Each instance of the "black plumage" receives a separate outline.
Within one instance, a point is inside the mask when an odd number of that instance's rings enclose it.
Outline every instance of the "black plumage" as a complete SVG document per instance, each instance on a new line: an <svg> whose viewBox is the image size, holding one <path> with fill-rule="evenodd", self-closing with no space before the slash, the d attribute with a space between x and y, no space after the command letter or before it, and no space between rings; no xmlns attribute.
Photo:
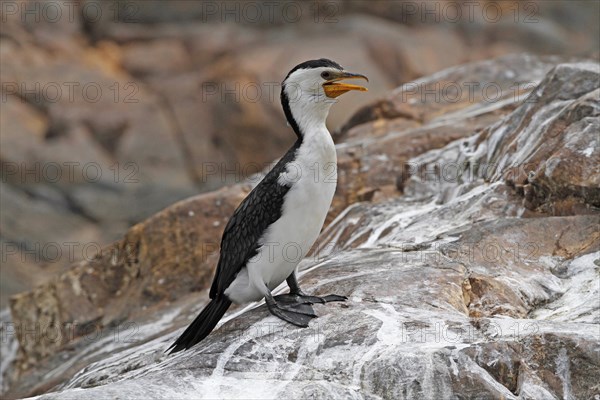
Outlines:
<svg viewBox="0 0 600 400"><path fill-rule="evenodd" d="M221 253L216 274L210 292L211 299L223 294L247 262L258 253L260 247L259 240L267 228L281 217L284 199L291 186L287 185L280 185L277 181L279 177L285 170L288 163L293 162L301 142L299 139L242 202L236 210L225 228L221 243Z"/></svg>
<svg viewBox="0 0 600 400"><path fill-rule="evenodd" d="M285 171L287 164L294 161L297 149L301 146L301 140L297 140L295 143L263 179L240 204L227 224L222 237L220 255L209 296L211 301L169 349L171 353L187 349L204 339L214 328L232 303L224 293L248 261L257 254L260 247L259 240L269 226L281 218L284 199L291 186L278 184L278 177Z"/></svg>
<svg viewBox="0 0 600 400"><path fill-rule="evenodd" d="M323 58L316 60L310 60L299 64L290 71L286 77L286 79L294 72L300 69L311 69L324 67L328 67L337 69L341 71L343 67L337 63L328 59Z"/></svg>

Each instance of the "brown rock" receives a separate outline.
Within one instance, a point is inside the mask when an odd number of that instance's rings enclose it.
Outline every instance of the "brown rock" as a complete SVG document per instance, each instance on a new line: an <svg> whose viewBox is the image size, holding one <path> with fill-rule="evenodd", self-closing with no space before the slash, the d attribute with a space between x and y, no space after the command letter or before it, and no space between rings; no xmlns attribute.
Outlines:
<svg viewBox="0 0 600 400"><path fill-rule="evenodd" d="M362 109L342 127L340 132L342 136L356 125L380 118L388 119L401 118L423 122L432 121L444 114L447 118L452 111L458 112L473 106L473 112L491 106L496 109L505 100L508 104L517 102L523 96L529 93L539 82L548 70L562 59L555 57L533 57L526 55L508 55L497 59L467 64L445 70L427 78L404 84L380 101ZM519 80L514 79L519 76Z"/></svg>
<svg viewBox="0 0 600 400"><path fill-rule="evenodd" d="M220 244L215 240L220 236L229 217L248 191L245 187L236 186L181 202L142 223L132 227L121 241L105 248L91 260L78 263L70 270L31 292L12 297L11 304L15 324L23 329L17 331L17 336L22 344L19 349L19 370L25 370L64 345L69 340L81 335L90 324L105 327L130 317L155 303L176 300L177 294L201 289L207 286L212 275L213 264L208 265L210 255L218 250ZM25 327L48 327L59 329L61 340L28 340ZM71 336L62 331L70 328Z"/></svg>
<svg viewBox="0 0 600 400"><path fill-rule="evenodd" d="M435 164L426 167L427 163L409 162L410 159L429 150L442 147L462 137L466 137L488 126L513 110L517 101L534 87L530 85L515 92L515 75L522 69L524 75L533 82L541 80L544 73L551 68L550 59L541 59L524 56L507 56L494 61L487 61L470 64L440 72L433 77L405 84L386 99L359 111L342 129L337 136L337 140L345 143L338 145L338 190L335 197L332 215L338 214L347 206L358 201L358 193L369 188L385 187L403 190L406 181L414 174L420 177L430 174L427 170L446 167L438 158ZM474 89L474 78L479 82L475 86L484 87L492 83L500 88L500 99L493 103L485 97L484 92ZM449 82L461 89L454 95L442 90ZM396 194L396 190L386 190L378 197L380 201ZM434 175L447 172L438 170Z"/></svg>
<svg viewBox="0 0 600 400"><path fill-rule="evenodd" d="M482 133L494 145L476 162L490 166L488 179L494 180L505 179L525 200L524 204L531 209L536 209L556 215L568 215L587 211L585 205L600 207L600 178L597 167L600 162L600 153L593 137L600 128L598 123L600 91L599 86L600 68L594 63L562 64L553 69L535 91L502 127L490 127ZM516 137L527 132L526 139L517 142Z"/></svg>
<svg viewBox="0 0 600 400"><path fill-rule="evenodd" d="M192 64L186 49L181 41L172 39L166 39L162 40L156 40L151 42L133 43L123 46L122 51L122 57L121 61L124 68L135 76L158 75L165 75L178 74L191 68Z"/></svg>

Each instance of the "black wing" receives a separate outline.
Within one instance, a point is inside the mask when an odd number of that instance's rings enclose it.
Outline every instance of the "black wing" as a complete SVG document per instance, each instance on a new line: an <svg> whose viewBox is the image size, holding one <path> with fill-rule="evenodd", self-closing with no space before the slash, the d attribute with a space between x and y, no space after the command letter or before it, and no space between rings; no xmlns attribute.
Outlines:
<svg viewBox="0 0 600 400"><path fill-rule="evenodd" d="M213 299L224 292L234 280L241 269L245 266L249 259L256 255L260 246L258 242L266 229L281 217L282 208L285 195L289 190L290 186L280 185L277 181L281 173L285 171L286 164L294 160L298 148L301 142L297 141L294 145L242 202L226 225L221 242L220 257L210 292L210 298Z"/></svg>

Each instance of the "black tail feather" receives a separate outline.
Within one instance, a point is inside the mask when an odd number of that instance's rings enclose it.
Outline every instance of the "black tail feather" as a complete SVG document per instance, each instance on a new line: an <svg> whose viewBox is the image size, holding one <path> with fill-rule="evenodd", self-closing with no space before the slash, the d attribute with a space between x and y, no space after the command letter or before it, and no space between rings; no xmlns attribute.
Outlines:
<svg viewBox="0 0 600 400"><path fill-rule="evenodd" d="M232 303L229 299L222 295L220 298L214 299L208 304L175 342L167 351L171 354L182 350L186 350L203 340L207 336L208 336L220 320Z"/></svg>

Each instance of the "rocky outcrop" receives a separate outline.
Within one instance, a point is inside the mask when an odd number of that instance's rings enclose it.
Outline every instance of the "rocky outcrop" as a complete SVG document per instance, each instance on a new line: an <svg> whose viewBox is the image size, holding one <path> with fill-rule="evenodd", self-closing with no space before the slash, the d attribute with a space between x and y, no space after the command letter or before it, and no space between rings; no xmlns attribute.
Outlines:
<svg viewBox="0 0 600 400"><path fill-rule="evenodd" d="M219 244L215 239L220 237L228 218L248 192L249 186L228 188L181 202L157 214L148 220L131 228L122 240L102 249L92 260L78 263L58 278L27 293L15 296L11 301L15 324L23 329L16 330L20 344L19 353L22 357L19 368L26 371L41 360L53 354L71 340L85 335L90 326L106 327L114 325L135 315L159 301L166 302L175 300L183 293L200 290L208 285L212 276L212 270ZM57 336L29 337L27 332L41 326L57 328Z"/></svg>
<svg viewBox="0 0 600 400"><path fill-rule="evenodd" d="M397 102L383 102L380 107L367 106L397 86L454 65L526 50L539 53L586 54L598 48L598 31L593 17L599 12L597 2L585 2L574 8L571 2L533 2L529 9L505 1L488 7L501 12L502 19L489 24L482 15L484 2L475 6L476 18L470 18L467 5L460 11L465 18L453 19L455 4L428 6L403 2L299 2L215 4L132 0L122 3L109 0L84 0L74 3L24 0L7 3L2 10L0 49L2 109L0 147L2 174L0 197L6 217L0 221L3 257L0 307L6 307L9 296L45 283L77 261L90 261L92 252L120 238L128 228L181 199L242 181L271 162L273 157L284 152L293 140L276 100L283 72L305 59L326 56L371 77L368 94L344 98L341 107L334 108L329 122L332 130L341 126L352 112L366 105L369 111L391 120L406 114ZM369 182L356 199L349 195L347 202L379 196ZM418 127L422 118L434 115L432 100L427 113L401 124ZM366 118L360 112L347 128ZM419 153L432 147L423 141ZM457 126L452 138L465 133ZM448 140L436 138L434 148ZM393 128L379 126L378 133ZM477 79L483 78L484 71L477 71ZM356 160L351 157L345 162L354 165Z"/></svg>
<svg viewBox="0 0 600 400"><path fill-rule="evenodd" d="M228 218L249 187L241 183L225 191L202 195L177 204L129 230L123 239L99 252L91 260L82 262L61 276L30 292L14 297L11 306L19 326L30 327L51 322L61 327L61 331L72 329L77 337L91 325L111 326L134 316L138 308L175 300L183 294L204 289L211 275L219 245L218 240ZM504 95L497 108L483 103L479 108L465 100L459 103L447 102L453 112L469 107L471 116L467 121L462 117L440 122L435 119L416 123L414 118L400 117L367 122L351 129L338 147L339 183L329 221L350 205L365 200L379 202L398 196L397 181L409 171L403 168L409 159L430 149L437 148L484 127L501 112L506 113L519 98L511 89L512 82L504 78L507 74L518 75L529 82L538 82L557 60L552 58L544 60L525 56L511 56L495 61L462 66L423 80L415 90L411 83L390 96L387 101L400 105L410 104L422 114L442 108L433 95L420 101L421 95L451 79L461 86L470 80L477 80L482 85L500 81ZM19 370L26 370L67 343L70 337L63 332L61 340L42 341L22 339ZM483 75L477 75L477 71L485 71Z"/></svg>
<svg viewBox="0 0 600 400"><path fill-rule="evenodd" d="M304 397L419 398L592 398L599 390L595 377L600 361L596 350L600 320L598 269L600 265L600 213L597 202L599 153L597 131L600 67L596 62L540 59L525 55L457 67L405 86L353 119L338 145L340 181L330 221L311 256L301 262L301 285L309 292L323 294L334 292L349 296L349 302L315 307L320 316L306 329L298 329L271 316L260 303L232 311L217 330L193 350L168 357L163 352L202 306L218 249L213 245L228 216L250 186L240 185L180 202L132 228L125 237L92 262L78 264L53 282L14 299L12 309L14 326L58 326L58 336L47 333L34 341L26 331L15 331L20 343L9 396L47 393L41 398L154 397L255 398ZM502 95L494 100L481 96L475 101L420 101L422 93L445 82L474 82L499 84ZM535 83L518 86L516 91L505 92L515 83Z"/></svg>
<svg viewBox="0 0 600 400"><path fill-rule="evenodd" d="M443 147L451 142L485 128L510 111L531 92L549 70L561 60L554 57L539 58L521 55L504 57L491 61L484 61L442 71L434 75L403 85L384 98L360 110L337 132L340 177L338 191L334 204L335 215L354 202L373 198L377 200L395 196L404 190L405 181L418 169L422 172L422 167L409 159L430 150Z"/></svg>

